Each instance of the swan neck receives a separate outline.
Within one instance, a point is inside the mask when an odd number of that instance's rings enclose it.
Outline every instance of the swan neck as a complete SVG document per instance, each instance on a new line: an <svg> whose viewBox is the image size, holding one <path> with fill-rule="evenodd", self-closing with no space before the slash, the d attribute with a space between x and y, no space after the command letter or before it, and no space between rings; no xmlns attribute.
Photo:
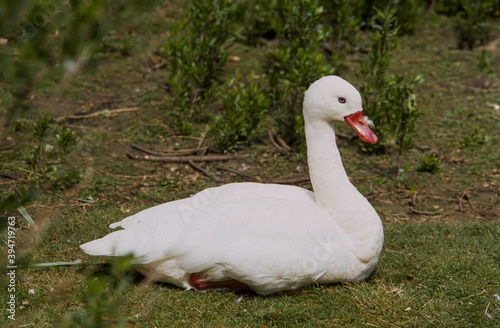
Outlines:
<svg viewBox="0 0 500 328"><path fill-rule="evenodd" d="M354 195L359 194L349 180L342 164L341 156L336 143L333 123L330 123L323 120L318 120L311 119L305 115L305 130L308 155L307 155L311 181L316 197L317 204L326 207L335 208L338 210L346 206L345 200L349 197L357 197Z"/></svg>

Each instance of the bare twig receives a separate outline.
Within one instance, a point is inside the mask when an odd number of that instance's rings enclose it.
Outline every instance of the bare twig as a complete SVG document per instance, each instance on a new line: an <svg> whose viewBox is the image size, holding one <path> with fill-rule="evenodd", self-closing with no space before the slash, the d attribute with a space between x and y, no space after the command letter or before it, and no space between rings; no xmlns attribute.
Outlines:
<svg viewBox="0 0 500 328"><path fill-rule="evenodd" d="M150 155L157 156L164 156L165 154L154 152L147 149L143 148L138 145L134 144L131 144L131 148L132 148L139 151Z"/></svg>
<svg viewBox="0 0 500 328"><path fill-rule="evenodd" d="M469 198L469 196L467 192L467 190L465 190L462 194L459 200L460 213L463 213L463 200L466 199L465 197ZM474 208L474 207L470 201L471 206Z"/></svg>
<svg viewBox="0 0 500 328"><path fill-rule="evenodd" d="M11 143L10 145L2 146L0 147L0 151L4 151L9 150L17 143L15 142Z"/></svg>
<svg viewBox="0 0 500 328"><path fill-rule="evenodd" d="M268 129L268 132L269 138L272 144L277 148L279 152L283 154L287 154L288 152L281 146L277 143L275 139L271 130L272 129Z"/></svg>
<svg viewBox="0 0 500 328"><path fill-rule="evenodd" d="M292 150L290 146L287 144L286 143L283 139L278 136L275 137L277 142L278 142L280 146L284 148L285 150L290 151Z"/></svg>
<svg viewBox="0 0 500 328"><path fill-rule="evenodd" d="M207 124L204 132L197 146L197 149L201 149L202 146L205 141L207 135L210 129L209 125ZM203 150L202 155L205 155L206 151L204 151Z"/></svg>
<svg viewBox="0 0 500 328"><path fill-rule="evenodd" d="M8 174L9 173L0 172L0 177L1 177L13 180L17 180L18 178L18 177Z"/></svg>
<svg viewBox="0 0 500 328"><path fill-rule="evenodd" d="M166 150L165 153L159 153L151 151L135 144L131 144L131 148L147 154L160 157L164 156L175 155L184 155L193 154L201 150L208 150L208 147L201 147L193 149L185 149L175 150L169 151L171 150Z"/></svg>
<svg viewBox="0 0 500 328"><path fill-rule="evenodd" d="M173 163L179 163L192 161L195 162L225 161L229 160L243 157L245 155L239 154L232 154L210 155L203 155L197 156L199 155L177 156L160 156L146 155L143 157L138 157L128 153L127 154L128 157L135 160L142 160L158 162Z"/></svg>
<svg viewBox="0 0 500 328"><path fill-rule="evenodd" d="M251 181L259 181L261 180L256 177L255 178L249 175L243 173L237 170L229 169L231 168L221 167L216 168L219 170L223 170L229 172L234 173Z"/></svg>
<svg viewBox="0 0 500 328"><path fill-rule="evenodd" d="M431 211L426 211L418 210L411 208L410 207L409 212L420 215L437 215L443 212L441 211L443 210Z"/></svg>
<svg viewBox="0 0 500 328"><path fill-rule="evenodd" d="M133 107L129 108L124 108L111 110L107 109L92 113L91 114L81 115L63 116L53 120L57 123L68 120L74 120L81 119L92 118L100 116L109 117L115 117L117 114L125 112L137 111L141 109L138 107Z"/></svg>
<svg viewBox="0 0 500 328"><path fill-rule="evenodd" d="M273 183L284 184L295 184L306 183L310 183L310 179L309 176L301 176L303 177L289 178L281 178L274 180L270 181Z"/></svg>
<svg viewBox="0 0 500 328"><path fill-rule="evenodd" d="M165 60L161 60L161 61L155 64L147 69L147 72L150 73L153 71L164 67L167 66L168 63L169 62Z"/></svg>
<svg viewBox="0 0 500 328"><path fill-rule="evenodd" d="M488 313L488 310L491 304L491 302L488 302L488 305L486 307L485 312L484 312L487 317L487 318L491 319L493 318L491 314Z"/></svg>
<svg viewBox="0 0 500 328"><path fill-rule="evenodd" d="M189 160L188 163L196 170L208 176L217 182L222 182L222 180L202 167L196 164L193 160Z"/></svg>

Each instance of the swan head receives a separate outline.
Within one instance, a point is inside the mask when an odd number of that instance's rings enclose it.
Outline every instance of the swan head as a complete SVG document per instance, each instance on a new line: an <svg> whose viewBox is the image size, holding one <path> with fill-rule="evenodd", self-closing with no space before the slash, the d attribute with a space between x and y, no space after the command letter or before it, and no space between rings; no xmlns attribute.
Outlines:
<svg viewBox="0 0 500 328"><path fill-rule="evenodd" d="M311 120L320 120L328 122L339 121L347 122L356 132L360 138L364 141L372 143L376 143L378 138L369 128L369 120L362 113L362 99L360 94L355 87L345 80L337 76L326 76L311 84L305 93L304 102L304 115Z"/></svg>

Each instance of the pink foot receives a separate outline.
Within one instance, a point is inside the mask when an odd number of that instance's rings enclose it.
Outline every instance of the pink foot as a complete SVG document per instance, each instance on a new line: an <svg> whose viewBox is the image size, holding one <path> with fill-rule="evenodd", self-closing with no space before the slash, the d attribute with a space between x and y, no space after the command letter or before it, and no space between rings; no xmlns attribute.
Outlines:
<svg viewBox="0 0 500 328"><path fill-rule="evenodd" d="M227 280L223 281L212 282L202 279L199 273L192 273L189 280L190 284L195 288L199 290L215 289L219 289L226 288L240 290L252 290L249 286L234 279Z"/></svg>
<svg viewBox="0 0 500 328"><path fill-rule="evenodd" d="M225 288L239 290L253 290L249 286L237 280L233 279L222 281L213 282L203 279L199 273L192 273L189 280L191 286L198 290L219 289ZM300 289L295 290L281 291L273 295L282 296L280 295L292 296L303 291Z"/></svg>
<svg viewBox="0 0 500 328"><path fill-rule="evenodd" d="M291 296L295 295L303 291L300 289L298 289L296 290L282 291L281 293L282 295Z"/></svg>

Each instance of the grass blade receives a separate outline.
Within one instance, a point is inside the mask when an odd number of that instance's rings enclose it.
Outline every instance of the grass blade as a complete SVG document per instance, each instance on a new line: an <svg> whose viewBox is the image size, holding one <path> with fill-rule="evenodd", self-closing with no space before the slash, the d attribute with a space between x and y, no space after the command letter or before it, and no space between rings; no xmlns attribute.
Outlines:
<svg viewBox="0 0 500 328"><path fill-rule="evenodd" d="M24 268L45 268L50 267L69 266L81 266L100 265L104 265L109 263L88 262L85 262L75 261L73 262L57 262L39 263L35 263L29 264L23 267Z"/></svg>
<svg viewBox="0 0 500 328"><path fill-rule="evenodd" d="M36 229L38 228L36 224L31 217L24 207L23 205L18 205L18 209L19 211L28 223L34 227Z"/></svg>

